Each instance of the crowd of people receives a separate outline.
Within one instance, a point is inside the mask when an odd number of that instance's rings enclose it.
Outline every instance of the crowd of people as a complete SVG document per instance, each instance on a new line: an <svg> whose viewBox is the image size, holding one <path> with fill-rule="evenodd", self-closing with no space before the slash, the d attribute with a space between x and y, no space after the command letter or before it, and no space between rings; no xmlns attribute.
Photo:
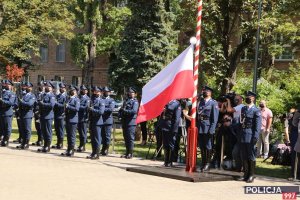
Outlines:
<svg viewBox="0 0 300 200"><path fill-rule="evenodd" d="M250 91L243 95L232 93L227 94L220 97L216 100L212 99L212 95L213 89L205 85L198 100L196 122L198 130L198 144L201 154L201 171L206 172L212 167L220 168L218 167L229 168L240 172L244 172L244 176L239 179L248 182L253 182L254 178L254 171L257 157L267 159L269 155L270 136L273 117L273 113L267 106L266 100L261 100L256 108L256 94ZM158 141L162 135L162 141L164 149L164 166L172 166L172 162L176 162L178 157L178 146L182 133L181 120L187 122L184 128L188 129L190 120L189 112L191 109L191 102L188 100L174 100L168 103L158 120L156 132ZM158 142L157 149L162 145Z"/></svg>
<svg viewBox="0 0 300 200"><path fill-rule="evenodd" d="M12 130L12 118L16 116L19 134L17 149L28 149L32 132L32 120L34 120L38 138L32 145L41 146L37 152L48 153L51 148L62 149L65 133L67 137L67 150L60 155L65 156L73 156L75 152L86 152L85 146L87 142L87 134L89 129L92 148L92 153L86 158L91 159L99 159L100 155L107 156L111 140L112 126L114 122L112 114L115 107L115 101L110 96L111 88L93 86L90 94L87 87L83 85L79 87L60 83L58 90L54 92L54 85L49 81L44 81L38 84L38 91L34 95L32 83L26 82L21 82L21 92L17 96L13 91L14 84L9 80L1 80L2 89L0 99L0 138L2 147L8 146ZM271 130L273 115L265 100L259 102L259 109L256 105L256 94L250 91L243 95L232 93L219 97L216 101L212 97L213 89L205 85L200 94L197 105L196 123L198 130L198 144L201 154L201 172L206 172L210 170L211 166L232 168L245 174L239 179L250 183L254 181L254 171L257 157L268 158L269 154L269 138ZM163 146L164 152L164 167L172 167L177 160L182 136L186 138L191 119L190 113L191 103L189 99L171 100L165 107L157 121L155 131L158 152ZM135 88L131 87L127 91L127 96L118 114L121 121L126 150L122 157L129 159L133 157L133 153L136 128L136 121L139 105ZM292 171L291 176L294 172L295 158L299 159L300 151L300 139L298 133L300 114L298 110L294 110L286 117L285 130L286 141L291 145L293 150ZM147 122L142 122L141 126L143 137L142 145L146 144L147 130ZM58 143L51 146L52 140L52 127L53 121ZM79 132L79 145L76 149L76 132Z"/></svg>
<svg viewBox="0 0 300 200"><path fill-rule="evenodd" d="M12 130L12 120L15 115L19 133L19 137L15 142L21 143L16 148L21 150L28 149L32 132L32 121L34 118L38 139L31 145L41 146L37 152L48 153L51 148L62 149L65 132L67 137L67 150L60 155L65 156L73 156L75 152L84 152L87 139L88 128L90 134L92 149L92 153L86 158L93 159L99 159L100 154L104 156L108 154L111 136L113 121L112 113L115 107L115 103L114 99L110 97L111 89L107 87L101 88L94 85L91 89L91 94L89 95L88 88L83 85L79 87L59 83L59 91L57 95L53 92L54 86L50 80L38 84L38 92L33 95L33 84L26 82L21 82L21 92L17 96L13 91L14 84L9 80L2 80L1 83L2 90L0 100L0 137L1 141L0 145L4 147L8 146ZM127 97L119 113L122 123L123 134L126 147L126 152L124 158L132 158L133 146L136 125L135 121L138 109L138 102L135 96L137 91L133 88L129 88ZM52 127L53 121L58 144L51 146L52 140ZM79 146L75 150L77 129L79 134Z"/></svg>

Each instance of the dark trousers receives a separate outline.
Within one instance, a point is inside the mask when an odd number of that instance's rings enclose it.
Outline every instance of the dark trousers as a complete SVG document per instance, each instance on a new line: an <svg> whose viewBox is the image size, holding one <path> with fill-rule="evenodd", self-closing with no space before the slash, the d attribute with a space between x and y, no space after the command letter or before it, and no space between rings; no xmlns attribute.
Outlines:
<svg viewBox="0 0 300 200"><path fill-rule="evenodd" d="M22 133L22 137L23 141L27 141L26 140L29 142L31 137L32 129L32 118L21 118L20 123L21 123Z"/></svg>
<svg viewBox="0 0 300 200"><path fill-rule="evenodd" d="M212 145L213 139L212 141L213 135L208 133L206 134L200 133L198 136L198 143L201 150L212 150Z"/></svg>
<svg viewBox="0 0 300 200"><path fill-rule="evenodd" d="M298 128L292 125L291 124L289 139L290 139L291 149L292 150L291 157L291 177L295 176L294 175L295 162L296 152L294 150L295 145L297 141L298 135ZM297 171L300 172L300 166L298 163L298 167Z"/></svg>
<svg viewBox="0 0 300 200"><path fill-rule="evenodd" d="M112 129L112 125L103 125L102 128L101 132L102 138L102 144L105 145L109 146L111 141L111 135Z"/></svg>
<svg viewBox="0 0 300 200"><path fill-rule="evenodd" d="M91 140L92 148L95 149L100 148L101 144L101 139L102 141L101 134L101 126L99 125L95 125L91 124L90 130L91 128L90 136L91 134Z"/></svg>
<svg viewBox="0 0 300 200"><path fill-rule="evenodd" d="M79 122L78 125L79 138L80 142L80 146L84 146L82 145L86 144L87 138L87 122Z"/></svg>
<svg viewBox="0 0 300 200"><path fill-rule="evenodd" d="M44 141L48 143L50 145L52 141L52 125L53 119L42 119L41 122L41 128L43 135Z"/></svg>
<svg viewBox="0 0 300 200"><path fill-rule="evenodd" d="M147 133L148 135L147 130L147 121L140 123L141 127L142 136L142 140L145 141L147 140Z"/></svg>
<svg viewBox="0 0 300 200"><path fill-rule="evenodd" d="M162 145L162 133L161 129L157 128L156 127L155 134L157 146L156 145L157 152L159 150Z"/></svg>
<svg viewBox="0 0 300 200"><path fill-rule="evenodd" d="M170 131L162 131L163 143L163 145L164 149L172 151L174 150L175 142L175 133Z"/></svg>
<svg viewBox="0 0 300 200"><path fill-rule="evenodd" d="M242 165L242 160L241 149L241 145L238 141L235 145L233 150L232 153L233 160L235 161L235 168L237 169L241 169Z"/></svg>
<svg viewBox="0 0 300 200"><path fill-rule="evenodd" d="M43 135L41 130L41 126L40 119L35 119L35 127L37 132L38 140L39 141L43 141Z"/></svg>
<svg viewBox="0 0 300 200"><path fill-rule="evenodd" d="M76 137L77 123L66 123L66 129L67 137L68 149L74 149L75 147L76 141Z"/></svg>
<svg viewBox="0 0 300 200"><path fill-rule="evenodd" d="M245 161L255 161L256 159L256 150L255 148L256 144L246 143L241 143L240 148L242 156L242 160Z"/></svg>
<svg viewBox="0 0 300 200"><path fill-rule="evenodd" d="M23 130L22 125L21 118L18 117L17 120L17 124L19 133L19 137L17 138L21 138L19 139L23 138Z"/></svg>
<svg viewBox="0 0 300 200"><path fill-rule="evenodd" d="M64 136L64 135L65 119L63 118L59 119L55 119L54 121L54 125L56 134L58 140L61 139L59 140L63 140Z"/></svg>
<svg viewBox="0 0 300 200"><path fill-rule="evenodd" d="M133 150L134 146L134 142L135 136L136 125L133 125L129 126L124 126L122 127L123 131L123 135L125 142L126 150Z"/></svg>
<svg viewBox="0 0 300 200"><path fill-rule="evenodd" d="M2 135L7 138L9 138L11 136L12 126L12 116L1 116L0 119L1 123L1 127Z"/></svg>

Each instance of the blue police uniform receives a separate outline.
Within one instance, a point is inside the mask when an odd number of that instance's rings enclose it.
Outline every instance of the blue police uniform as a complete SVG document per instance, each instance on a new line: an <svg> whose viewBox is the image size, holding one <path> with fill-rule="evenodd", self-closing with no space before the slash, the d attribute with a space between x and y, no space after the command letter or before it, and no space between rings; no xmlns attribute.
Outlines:
<svg viewBox="0 0 300 200"><path fill-rule="evenodd" d="M51 147L59 149L63 148L64 133L65 121L65 104L67 100L67 98L66 93L58 93L60 94L56 95L56 102L54 108L54 124L55 130L57 137L57 144Z"/></svg>
<svg viewBox="0 0 300 200"><path fill-rule="evenodd" d="M21 122L21 128L23 129L22 138L22 144L16 148L26 149L29 147L29 143L31 136L31 129L33 114L34 116L33 111L34 105L36 101L36 98L34 94L30 92L27 92L19 102L19 111Z"/></svg>
<svg viewBox="0 0 300 200"><path fill-rule="evenodd" d="M43 100L39 101L39 105L41 116L41 129L43 134L44 140L44 145L42 149L38 149L38 151L43 152L48 152L50 151L50 147L52 140L52 125L54 117L54 113L53 108L54 108L56 99L54 94L51 92L45 92L42 97L42 99ZM52 87L53 89L53 85L52 84L48 82L47 85L48 87Z"/></svg>
<svg viewBox="0 0 300 200"><path fill-rule="evenodd" d="M39 102L40 100L41 102L42 98L44 92L40 91L36 93L36 101L34 107L34 114L35 126L38 138L36 142L32 143L32 145L34 145L41 146L43 141L43 135L41 130L40 115Z"/></svg>
<svg viewBox="0 0 300 200"><path fill-rule="evenodd" d="M212 155L213 135L215 134L215 130L217 125L219 114L219 109L218 104L214 99L210 98L206 99L202 98L198 104L197 109L197 116L198 138L198 143L201 150L201 154L202 162L201 171L208 171L210 168L210 163ZM209 91L213 92L211 88L207 86L204 87L205 92Z"/></svg>
<svg viewBox="0 0 300 200"><path fill-rule="evenodd" d="M15 93L9 90L3 89L2 94L2 98L0 102L0 119L1 129L3 137L3 139L1 142L1 146L8 146L8 142L11 134L12 129L12 125L13 109L15 104L15 100L16 96Z"/></svg>
<svg viewBox="0 0 300 200"><path fill-rule="evenodd" d="M126 99L121 110L122 125L123 135L125 141L126 151L125 158L131 158L132 156L134 145L135 134L136 126L136 121L139 104L137 99L135 98L129 98L127 99Z"/></svg>
<svg viewBox="0 0 300 200"><path fill-rule="evenodd" d="M241 131L239 131L240 135L238 138L240 139L240 147L243 163L244 172L244 176L239 179L245 181L249 182L253 182L254 178L254 172L256 156L256 152L255 147L258 139L262 124L262 118L260 109L258 109L253 103L252 105L248 105L243 107L241 111L240 121L241 125ZM256 98L256 94L252 92L248 91L246 95L246 103L249 104L251 103L251 96Z"/></svg>
<svg viewBox="0 0 300 200"><path fill-rule="evenodd" d="M21 122L19 109L19 105L18 98L15 98L16 101L15 102L14 111L15 109L15 114L17 122L18 129L19 135L18 139L13 141L13 142L20 143L22 142L23 134L23 128L21 126ZM19 98L23 98L24 95L26 95L26 90L21 88L21 92ZM25 82L21 82L21 87L25 85Z"/></svg>
<svg viewBox="0 0 300 200"><path fill-rule="evenodd" d="M165 151L164 156L165 154L164 164L167 168L167 166L172 166L172 163L174 155L175 136L178 131L179 124L182 111L180 103L178 100L171 100L165 107L163 113L162 113L159 121L159 125L161 129L162 133L164 150Z"/></svg>
<svg viewBox="0 0 300 200"><path fill-rule="evenodd" d="M89 108L90 122L90 128L91 132L90 132L92 148L92 154L87 158L95 159L99 159L101 140L101 129L103 124L103 120L102 116L104 113L105 107L105 103L103 99L99 96L100 97L95 97L91 103L91 107Z"/></svg>
<svg viewBox="0 0 300 200"><path fill-rule="evenodd" d="M71 96L68 101L67 103L66 110L66 124L67 140L68 144L67 151L61 155L71 156L74 154L76 141L76 133L78 121L78 113L80 106L80 102L79 98L75 96Z"/></svg>
<svg viewBox="0 0 300 200"><path fill-rule="evenodd" d="M113 118L112 113L115 106L115 102L114 99L109 96L105 97L104 95L103 97L105 104L105 110L103 116L103 120L104 124L102 128L101 135L102 133L102 144L103 144L101 152L102 155L107 155L111 139L111 134L113 122Z"/></svg>
<svg viewBox="0 0 300 200"><path fill-rule="evenodd" d="M78 152L82 152L85 151L85 145L87 141L87 132L88 114L88 108L90 105L90 99L85 93L84 95L80 95L79 100L80 98L80 106L78 114L78 129L80 142L79 146L77 150ZM82 89L84 89L83 87Z"/></svg>

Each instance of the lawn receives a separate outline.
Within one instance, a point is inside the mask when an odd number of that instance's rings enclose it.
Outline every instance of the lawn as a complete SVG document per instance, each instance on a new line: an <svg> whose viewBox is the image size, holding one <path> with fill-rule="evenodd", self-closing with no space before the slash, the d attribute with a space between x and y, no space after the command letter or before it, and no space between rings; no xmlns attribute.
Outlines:
<svg viewBox="0 0 300 200"><path fill-rule="evenodd" d="M263 162L262 163L263 159L257 159L256 169L255 173L259 175L261 175L279 178L288 178L289 176L290 171L290 167L278 165L272 165L271 162L271 157L267 162ZM110 150L111 154L113 149L115 153L120 154L124 154L125 152L125 147L123 138L122 133L120 129L117 129L115 135L115 141L114 148L110 147ZM140 141L136 141L135 144L134 155L135 157L139 157L146 160L146 156L149 148L150 143L148 141L147 145L143 146L140 145ZM13 123L13 130L11 140L19 138L18 137L18 132L16 120L14 118ZM37 138L35 127L33 121L32 129L33 131L30 143L34 142L38 139ZM153 144L148 157L149 160L152 156L154 152L154 148L155 144ZM53 133L53 137L52 144L56 144L56 136L54 131ZM91 150L91 144L87 142L86 148L90 150ZM65 136L64 145L65 147L67 143L67 142ZM79 142L78 134L77 137L77 146Z"/></svg>

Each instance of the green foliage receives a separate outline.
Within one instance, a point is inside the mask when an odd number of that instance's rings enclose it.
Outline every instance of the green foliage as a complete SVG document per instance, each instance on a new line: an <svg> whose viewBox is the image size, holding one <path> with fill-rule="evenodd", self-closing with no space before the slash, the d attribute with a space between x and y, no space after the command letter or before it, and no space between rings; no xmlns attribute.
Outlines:
<svg viewBox="0 0 300 200"><path fill-rule="evenodd" d="M143 86L164 67L174 58L177 50L176 38L177 38L176 32L173 29L173 23L174 17L172 13L166 11L165 6L162 0L155 1L135 0L128 5L132 12L132 17L125 29L123 38L120 44L110 58L111 62L109 71L110 75L110 80L114 88L122 92L123 87L134 85L140 91Z"/></svg>
<svg viewBox="0 0 300 200"><path fill-rule="evenodd" d="M30 1L18 0L2 0L0 3L2 21L0 25L0 54L13 62L21 63L29 59L32 56L28 53L31 52L38 56L39 50L39 46L42 42L44 38L58 39L62 37L69 39L73 37L73 25L74 15L69 10L70 5L72 5L73 1L49 0L34 0Z"/></svg>

